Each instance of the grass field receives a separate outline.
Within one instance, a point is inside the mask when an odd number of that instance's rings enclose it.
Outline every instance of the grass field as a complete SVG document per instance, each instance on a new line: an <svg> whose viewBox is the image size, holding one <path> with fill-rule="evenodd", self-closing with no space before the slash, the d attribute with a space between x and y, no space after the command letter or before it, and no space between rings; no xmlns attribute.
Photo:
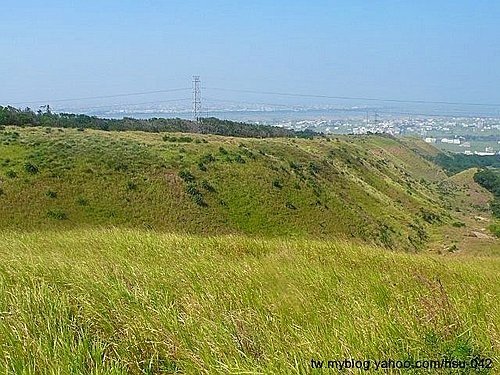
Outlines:
<svg viewBox="0 0 500 375"><path fill-rule="evenodd" d="M494 369L462 370L463 374L496 374L500 366L500 242L486 228L496 225L487 209L492 195L473 181L473 168L451 177L424 156L434 157L437 150L418 140L372 135L306 139L247 139L196 134L124 132L46 128L8 127L0 132L0 373L9 374L300 374L324 372L311 368L311 360L423 360L491 358Z"/></svg>
<svg viewBox="0 0 500 375"><path fill-rule="evenodd" d="M253 239L240 236L205 237L156 233L149 231L115 229L111 230L82 230L23 233L3 230L0 235L0 372L22 374L120 374L187 373L290 374L311 373L310 359L439 359L445 356L466 360L478 355L493 358L497 369L500 352L500 307L498 303L500 288L500 263L497 258L452 259L435 256L398 253L342 241L279 240Z"/></svg>

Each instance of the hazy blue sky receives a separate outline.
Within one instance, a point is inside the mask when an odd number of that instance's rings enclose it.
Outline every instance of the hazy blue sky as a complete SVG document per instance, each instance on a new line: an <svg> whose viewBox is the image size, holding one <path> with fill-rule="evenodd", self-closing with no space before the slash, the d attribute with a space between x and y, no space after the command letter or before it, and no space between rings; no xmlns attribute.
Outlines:
<svg viewBox="0 0 500 375"><path fill-rule="evenodd" d="M192 74L200 74L205 86L311 93L317 94L500 103L500 1L431 1L317 1L276 0L230 1L88 0L5 1L1 3L0 32L0 103L100 95L181 87L189 87ZM230 93L220 93L227 99Z"/></svg>

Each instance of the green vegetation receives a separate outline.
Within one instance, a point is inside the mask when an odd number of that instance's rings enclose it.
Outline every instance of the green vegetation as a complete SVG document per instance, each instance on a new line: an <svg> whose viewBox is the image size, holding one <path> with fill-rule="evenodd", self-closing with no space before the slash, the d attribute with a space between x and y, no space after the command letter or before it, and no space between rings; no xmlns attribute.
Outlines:
<svg viewBox="0 0 500 375"><path fill-rule="evenodd" d="M331 142L319 136L314 139L246 139L244 144L237 138L192 134L188 136L176 133L110 132L92 130L60 129L48 132L42 127L7 127L0 135L0 171L3 193L0 199L0 228L25 229L28 221L31 229L72 228L94 226L116 226L150 228L172 232L203 234L231 233L253 235L323 238L340 237L357 239L394 249L419 250L424 247L433 228L452 223L446 203L453 198L448 191L444 192L441 181L447 177L440 169L394 138L374 135L362 137L339 137Z"/></svg>
<svg viewBox="0 0 500 375"><path fill-rule="evenodd" d="M494 195L494 198L490 205L492 212L495 217L500 219L500 169L495 170L493 169L484 169L477 172L474 176L474 180L480 185L489 191Z"/></svg>
<svg viewBox="0 0 500 375"><path fill-rule="evenodd" d="M423 142L378 135L301 138L285 137L244 139L197 133L226 131L230 124L213 122L212 128L190 128L190 134L171 132L107 131L121 123L110 122L107 130L95 130L90 126L53 127L63 116L55 120L34 126L6 126L0 132L0 373L41 374L86 374L233 373L298 374L311 372L309 360L349 358L439 359L447 356L465 361L481 355L499 361L500 326L498 241L481 231L488 226L498 236L498 224L491 221L486 208L491 195L474 182L472 169L451 177L430 160L438 153ZM468 255L457 235L482 241L481 258ZM495 192L491 169L476 173L475 181ZM441 247L434 254L424 251L436 243ZM39 113L38 120L57 115ZM204 126L188 122L181 126ZM494 374L485 370L472 373Z"/></svg>
<svg viewBox="0 0 500 375"><path fill-rule="evenodd" d="M495 366L499 361L500 309L498 302L500 265L497 259L469 258L465 261L432 256L397 253L340 241L282 240L251 239L239 236L215 237L198 237L131 230L79 230L22 233L15 231L0 232L0 369L1 373L50 374L266 373L279 374L310 373L310 358L375 358L418 359L450 357L467 361L477 356L493 358ZM491 375L494 371L470 372Z"/></svg>
<svg viewBox="0 0 500 375"><path fill-rule="evenodd" d="M309 138L314 134L308 131L293 131L278 127L257 125L212 118L203 118L198 122L176 118L172 119L156 118L145 120L131 118L117 119L105 119L81 114L57 113L39 111L35 112L28 108L23 110L12 107L0 107L0 126L11 125L26 127L45 127L48 133L53 128L74 128L81 132L87 129L94 129L108 131L130 131L161 132L175 132L213 134L241 137L302 137ZM190 137L186 136L175 137L165 136L164 140L168 142L190 142L194 140ZM201 144L204 140L198 140Z"/></svg>
<svg viewBox="0 0 500 375"><path fill-rule="evenodd" d="M500 168L500 159L498 155L484 156L472 155L468 155L456 153L440 153L431 159L436 163L441 166L447 171L451 174L454 174L465 170L470 168L479 167L489 167Z"/></svg>

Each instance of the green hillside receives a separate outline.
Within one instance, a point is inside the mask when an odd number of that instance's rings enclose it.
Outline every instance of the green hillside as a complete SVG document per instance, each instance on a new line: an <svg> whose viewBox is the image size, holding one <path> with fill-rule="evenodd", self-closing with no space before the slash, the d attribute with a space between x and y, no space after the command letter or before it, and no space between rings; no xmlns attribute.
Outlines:
<svg viewBox="0 0 500 375"><path fill-rule="evenodd" d="M494 374L500 360L500 277L500 243L485 228L494 225L488 208L493 195L475 181L476 168L449 177L442 168L433 163L438 151L418 140L376 135L302 138L291 136L260 139L174 132L107 131L91 129L7 126L0 131L0 372L20 374L288 374L322 373L311 368L311 360L371 359L424 360L489 358L494 369L464 369L461 374ZM405 373L420 374L422 370L414 369Z"/></svg>
<svg viewBox="0 0 500 375"><path fill-rule="evenodd" d="M8 127L0 133L0 227L25 230L103 226L121 226L197 234L231 233L272 236L306 236L318 238L357 238L395 249L417 250L424 247L432 228L452 223L446 194L442 184L446 176L441 169L420 156L407 145L390 137L375 136L302 139L294 138L247 139L195 134L124 132L110 132L90 130Z"/></svg>

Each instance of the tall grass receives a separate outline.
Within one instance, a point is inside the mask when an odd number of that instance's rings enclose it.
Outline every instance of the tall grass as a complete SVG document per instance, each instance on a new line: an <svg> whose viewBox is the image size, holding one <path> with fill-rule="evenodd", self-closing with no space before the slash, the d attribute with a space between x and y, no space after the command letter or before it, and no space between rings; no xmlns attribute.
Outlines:
<svg viewBox="0 0 500 375"><path fill-rule="evenodd" d="M478 355L494 358L498 370L500 354L500 304L500 263L497 258L446 258L396 253L340 241L266 240L238 236L208 237L163 234L134 230L102 229L24 233L13 231L0 231L0 372L22 374L121 374L186 373L293 374L310 373L310 358L337 359L347 358L372 359L432 359L444 356L465 359Z"/></svg>

